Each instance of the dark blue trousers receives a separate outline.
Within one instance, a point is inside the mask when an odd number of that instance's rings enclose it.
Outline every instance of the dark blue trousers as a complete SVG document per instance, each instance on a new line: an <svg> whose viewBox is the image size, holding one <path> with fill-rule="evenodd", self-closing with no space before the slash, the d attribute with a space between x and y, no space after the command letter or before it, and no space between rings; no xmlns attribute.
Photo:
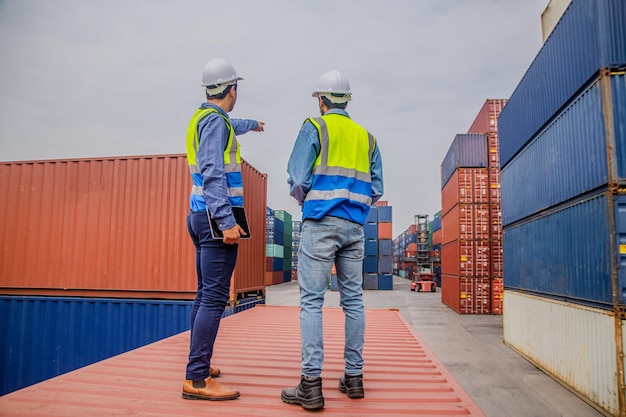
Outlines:
<svg viewBox="0 0 626 417"><path fill-rule="evenodd" d="M215 341L221 318L229 298L231 276L235 266L238 252L238 245L225 245L222 240L212 239L207 214L203 212L191 212L187 218L187 223L189 234L194 244L196 253L196 266L198 282L197 293L192 307L190 327L191 335L189 359L186 371L186 380L203 380L210 375L209 369Z"/></svg>

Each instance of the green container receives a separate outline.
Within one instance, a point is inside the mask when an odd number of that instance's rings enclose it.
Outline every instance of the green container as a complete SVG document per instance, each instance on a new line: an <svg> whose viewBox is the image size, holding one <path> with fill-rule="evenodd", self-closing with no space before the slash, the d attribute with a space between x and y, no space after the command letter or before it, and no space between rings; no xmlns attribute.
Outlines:
<svg viewBox="0 0 626 417"><path fill-rule="evenodd" d="M274 210L274 216L279 219L283 221L285 224L285 229L290 228L290 235L291 233L292 222L292 218L291 214L284 210Z"/></svg>
<svg viewBox="0 0 626 417"><path fill-rule="evenodd" d="M284 256L284 247L280 245L274 244L266 244L266 257L270 257L283 258Z"/></svg>

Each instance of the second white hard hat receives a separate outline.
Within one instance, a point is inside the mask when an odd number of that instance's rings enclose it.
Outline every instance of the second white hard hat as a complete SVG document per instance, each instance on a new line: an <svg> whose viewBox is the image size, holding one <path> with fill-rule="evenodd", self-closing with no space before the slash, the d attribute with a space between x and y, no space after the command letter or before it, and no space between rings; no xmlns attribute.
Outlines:
<svg viewBox="0 0 626 417"><path fill-rule="evenodd" d="M349 81L345 75L339 71L335 70L331 70L323 74L318 81L318 87L312 94L313 97L317 97L321 96L326 97L333 103L345 103L351 100L351 93Z"/></svg>
<svg viewBox="0 0 626 417"><path fill-rule="evenodd" d="M206 87L207 91L210 95L217 95L224 91L228 85L236 84L237 80L243 80L243 78L239 77L231 64L224 60L219 58L216 58L209 61L204 68L202 75L202 86Z"/></svg>

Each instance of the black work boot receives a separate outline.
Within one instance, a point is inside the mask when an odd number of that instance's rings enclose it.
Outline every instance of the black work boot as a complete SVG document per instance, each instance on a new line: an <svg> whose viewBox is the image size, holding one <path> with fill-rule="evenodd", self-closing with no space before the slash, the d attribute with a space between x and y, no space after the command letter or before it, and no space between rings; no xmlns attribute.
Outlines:
<svg viewBox="0 0 626 417"><path fill-rule="evenodd" d="M322 381L321 377L313 378L302 376L300 384L294 388L286 388L282 390L281 397L282 401L289 404L297 404L308 410L316 410L324 407L324 400L322 390Z"/></svg>
<svg viewBox="0 0 626 417"><path fill-rule="evenodd" d="M362 375L352 376L345 375L340 378L339 385L339 389L342 393L346 393L349 398L364 398L364 392Z"/></svg>

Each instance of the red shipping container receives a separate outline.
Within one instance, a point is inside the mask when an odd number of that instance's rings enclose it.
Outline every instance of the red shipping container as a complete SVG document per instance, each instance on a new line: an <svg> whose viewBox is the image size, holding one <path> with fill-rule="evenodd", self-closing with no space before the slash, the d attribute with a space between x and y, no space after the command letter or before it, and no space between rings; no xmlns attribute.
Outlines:
<svg viewBox="0 0 626 417"><path fill-rule="evenodd" d="M502 227L501 212L500 205L490 205L490 240L502 240Z"/></svg>
<svg viewBox="0 0 626 417"><path fill-rule="evenodd" d="M491 280L486 278L459 278L459 312L462 314L491 314Z"/></svg>
<svg viewBox="0 0 626 417"><path fill-rule="evenodd" d="M491 280L484 278L463 278L442 274L442 286L441 290L442 296L442 302L450 307L459 314L491 314Z"/></svg>
<svg viewBox="0 0 626 417"><path fill-rule="evenodd" d="M489 177L487 168L458 168L453 174L442 190L442 217L446 215L456 204L489 203Z"/></svg>
<svg viewBox="0 0 626 417"><path fill-rule="evenodd" d="M490 242L474 240L470 241L456 240L442 245L441 250L441 270L442 274L450 275L459 277L486 278L490 278Z"/></svg>
<svg viewBox="0 0 626 417"><path fill-rule="evenodd" d="M499 168L500 164L499 155L499 149L498 128L497 124L499 116L507 101L506 99L487 99L469 129L467 133L487 134L488 146L489 153L488 156L488 166L491 168Z"/></svg>
<svg viewBox="0 0 626 417"><path fill-rule="evenodd" d="M442 243L447 243L453 240L471 240L478 239L487 240L490 236L490 212L488 204L458 204L451 209L447 214L442 217L442 224L443 236Z"/></svg>
<svg viewBox="0 0 626 417"><path fill-rule="evenodd" d="M491 284L491 294L492 310L492 314L499 315L503 314L503 282L502 278L493 278Z"/></svg>
<svg viewBox="0 0 626 417"><path fill-rule="evenodd" d="M275 285L280 284L284 282L284 272L282 271L266 271L264 274L264 281L266 286Z"/></svg>
<svg viewBox="0 0 626 417"><path fill-rule="evenodd" d="M387 222L385 223L377 223L378 227L378 239L392 239L392 224L391 222Z"/></svg>
<svg viewBox="0 0 626 417"><path fill-rule="evenodd" d="M185 154L117 157L86 159L9 162L0 163L0 229L4 232L0 246L0 291L5 294L138 298L188 299L194 298L197 285L194 249L186 229L185 219L189 209L190 176ZM264 290L265 242L265 222L267 177L243 160L242 167L245 205L253 238L242 241L231 287L231 300L244 293Z"/></svg>
<svg viewBox="0 0 626 417"><path fill-rule="evenodd" d="M474 133L485 134L495 132L497 132L497 125L498 117L507 102L507 99L487 99L478 113L475 119L472 123L467 133Z"/></svg>
<svg viewBox="0 0 626 417"><path fill-rule="evenodd" d="M434 245L438 245L442 244L443 230L441 229L439 229L432 234L432 244Z"/></svg>
<svg viewBox="0 0 626 417"><path fill-rule="evenodd" d="M491 275L493 279L501 279L503 276L503 260L502 241L498 240L492 240L490 253L491 259Z"/></svg>
<svg viewBox="0 0 626 417"><path fill-rule="evenodd" d="M460 297L459 280L458 276L454 276L443 274L441 276L441 294L442 302L457 312L460 312Z"/></svg>
<svg viewBox="0 0 626 417"><path fill-rule="evenodd" d="M384 207L388 206L388 201L380 201L380 200L374 204L376 205L374 206L379 207Z"/></svg>

